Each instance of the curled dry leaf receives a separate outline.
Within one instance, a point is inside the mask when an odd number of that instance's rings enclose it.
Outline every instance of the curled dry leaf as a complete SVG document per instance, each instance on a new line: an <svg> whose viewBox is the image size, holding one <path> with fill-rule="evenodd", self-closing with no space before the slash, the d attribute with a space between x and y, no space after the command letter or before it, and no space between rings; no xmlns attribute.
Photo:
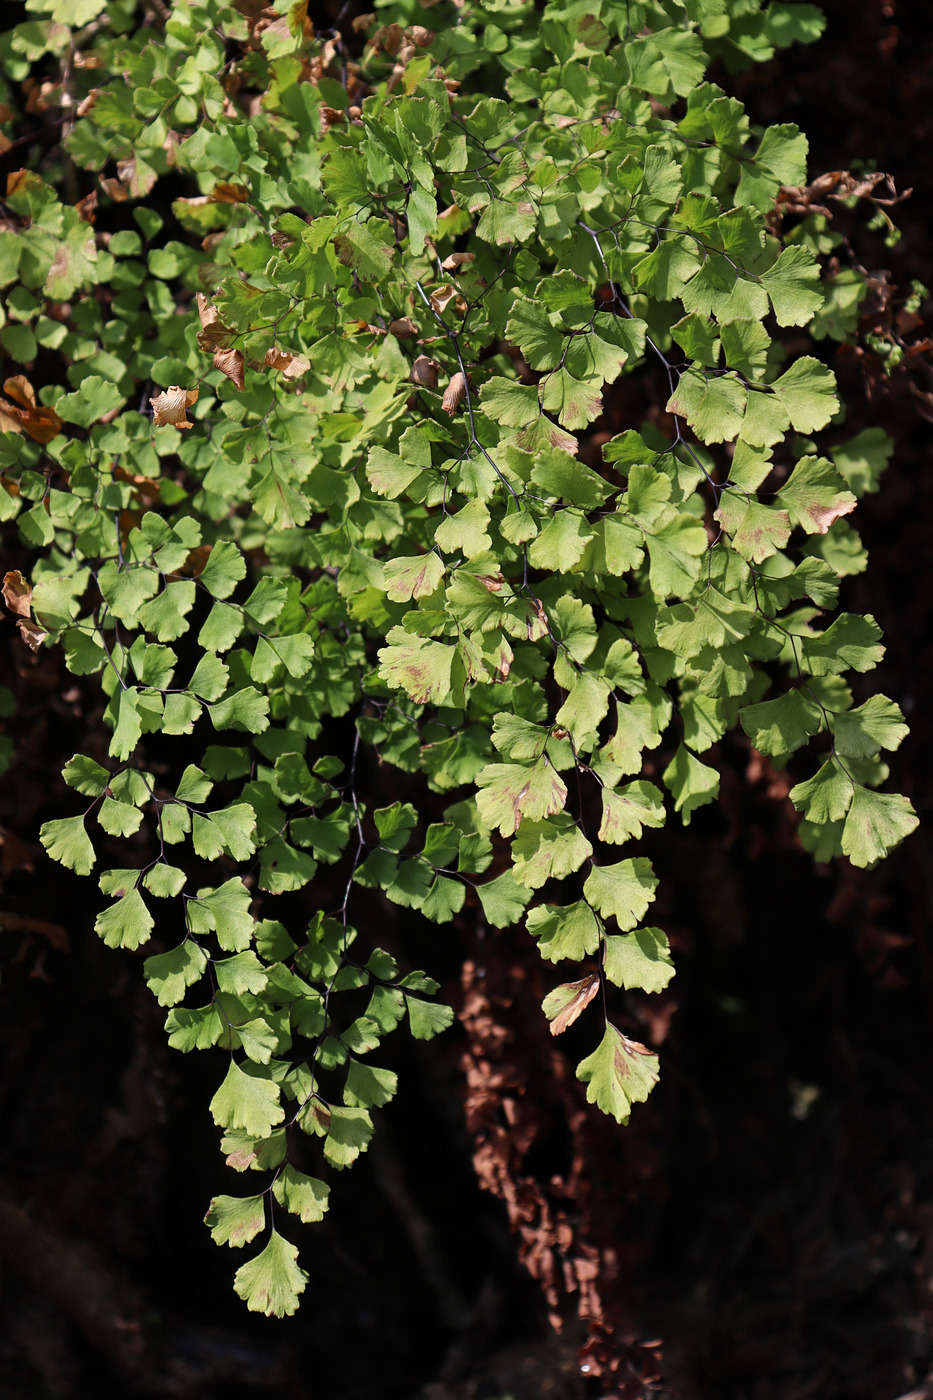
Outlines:
<svg viewBox="0 0 933 1400"><path fill-rule="evenodd" d="M31 617L32 608L31 603L33 590L19 570L13 570L5 573L1 590L3 599L8 610L15 615L21 617Z"/></svg>
<svg viewBox="0 0 933 1400"><path fill-rule="evenodd" d="M10 431L22 433L41 444L48 443L61 432L62 422L54 408L37 405L33 388L25 376L19 375L5 380L3 388L13 403L0 398L0 431Z"/></svg>
<svg viewBox="0 0 933 1400"><path fill-rule="evenodd" d="M288 380L295 380L307 373L311 367L310 360L305 356L279 350L275 347L270 347L266 352L264 363L268 367L281 372L284 378Z"/></svg>
<svg viewBox="0 0 933 1400"><path fill-rule="evenodd" d="M452 376L444 393L442 401L442 407L450 416L455 413L467 391L467 384L464 374L459 371Z"/></svg>
<svg viewBox="0 0 933 1400"><path fill-rule="evenodd" d="M322 135L326 135L335 124L341 123L346 120L346 114L342 109L338 109L322 103L319 107L319 112L321 123Z"/></svg>
<svg viewBox="0 0 933 1400"><path fill-rule="evenodd" d="M6 192L7 198L24 192L28 187L42 184L41 178L33 172L22 169L8 173L6 184Z"/></svg>
<svg viewBox="0 0 933 1400"><path fill-rule="evenodd" d="M459 315L465 315L468 308L466 302L456 287L451 284L444 284L432 293L430 297L430 303L435 312L441 316L450 306Z"/></svg>
<svg viewBox="0 0 933 1400"><path fill-rule="evenodd" d="M437 361L427 356L421 355L413 363L409 377L410 382L432 390L437 389L440 366Z"/></svg>
<svg viewBox="0 0 933 1400"><path fill-rule="evenodd" d="M118 179L107 177L100 177L99 183L107 195L116 202L125 202L129 197L129 188Z"/></svg>
<svg viewBox="0 0 933 1400"><path fill-rule="evenodd" d="M404 37L404 31L401 25L395 23L381 26L369 40L366 46L376 55L384 51L393 56L397 54Z"/></svg>
<svg viewBox="0 0 933 1400"><path fill-rule="evenodd" d="M186 409L197 401L199 393L198 388L187 390L178 386L171 386L166 390L149 400L153 411L153 427L173 426L181 430L190 429L194 425L186 419Z"/></svg>
<svg viewBox="0 0 933 1400"><path fill-rule="evenodd" d="M472 253L456 252L446 258L441 265L443 270L450 272L454 272L463 265L468 264L476 260L476 255Z"/></svg>
<svg viewBox="0 0 933 1400"><path fill-rule="evenodd" d="M213 356L213 366L232 382L241 393L245 387L245 366L244 357L241 351L232 347L216 350ZM180 424L177 426L192 426L189 424Z"/></svg>
<svg viewBox="0 0 933 1400"><path fill-rule="evenodd" d="M98 194L96 190L92 190L76 203L74 207L81 219L90 224L95 222L96 213L98 202Z"/></svg>
<svg viewBox="0 0 933 1400"><path fill-rule="evenodd" d="M352 21L353 32L358 33L366 29L375 21L376 17L375 13L367 13L356 16Z"/></svg>
<svg viewBox="0 0 933 1400"><path fill-rule="evenodd" d="M407 32L413 42L418 48L425 48L430 47L433 43L436 37L435 33L424 26L418 25L414 25L409 28Z"/></svg>
<svg viewBox="0 0 933 1400"><path fill-rule="evenodd" d="M31 650L35 653L47 631L32 619L32 589L18 569L5 573L1 592L6 607L15 616L22 639Z"/></svg>
<svg viewBox="0 0 933 1400"><path fill-rule="evenodd" d="M35 391L26 377L22 375L16 375L5 380L3 388L6 394L24 409L34 409L36 405Z"/></svg>
<svg viewBox="0 0 933 1400"><path fill-rule="evenodd" d="M31 619L18 619L17 624L22 639L32 652L37 652L43 638L47 635L45 629Z"/></svg>
<svg viewBox="0 0 933 1400"><path fill-rule="evenodd" d="M240 184L229 182L217 182L208 197L210 203L248 203L250 198L250 192L248 188Z"/></svg>
<svg viewBox="0 0 933 1400"><path fill-rule="evenodd" d="M582 979L558 986L545 999L543 1006L550 1023L549 1030L554 1037L560 1034L576 1021L586 1007L595 997L599 987L599 976L594 973Z"/></svg>
<svg viewBox="0 0 933 1400"><path fill-rule="evenodd" d="M407 317L398 318L390 322L388 329L390 333L398 339L403 339L412 337L417 335L418 331L418 327L411 317Z"/></svg>

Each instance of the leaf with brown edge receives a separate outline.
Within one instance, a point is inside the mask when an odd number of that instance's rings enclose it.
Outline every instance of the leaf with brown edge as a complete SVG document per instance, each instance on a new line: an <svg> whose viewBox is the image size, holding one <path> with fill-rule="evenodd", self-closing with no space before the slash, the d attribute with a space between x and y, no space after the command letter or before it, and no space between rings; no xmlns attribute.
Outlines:
<svg viewBox="0 0 933 1400"><path fill-rule="evenodd" d="M444 393L442 401L442 407L449 415L453 415L457 410L467 391L467 384L464 374L458 371L451 379Z"/></svg>
<svg viewBox="0 0 933 1400"><path fill-rule="evenodd" d="M586 1007L595 997L600 985L598 974L594 973L577 981L559 985L543 1000L542 1007L550 1023L549 1029L553 1037L561 1034L576 1021Z"/></svg>
<svg viewBox="0 0 933 1400"><path fill-rule="evenodd" d="M131 157L117 162L117 174L120 181L126 186L129 196L135 199L147 196L151 191L157 178L155 170L147 166L140 170L135 152Z"/></svg>
<svg viewBox="0 0 933 1400"><path fill-rule="evenodd" d="M6 195L8 199L16 194L23 193L28 187L43 184L41 177L31 171L22 169L8 173L6 183Z"/></svg>
<svg viewBox="0 0 933 1400"><path fill-rule="evenodd" d="M310 360L303 355L283 351L271 346L266 352L264 365L280 372L286 380L294 380L300 378L310 370L311 366Z"/></svg>
<svg viewBox="0 0 933 1400"><path fill-rule="evenodd" d="M149 400L153 413L153 427L173 426L181 430L191 429L194 425L186 418L186 409L196 403L199 393L199 388L187 390L178 386L171 386L166 390Z"/></svg>

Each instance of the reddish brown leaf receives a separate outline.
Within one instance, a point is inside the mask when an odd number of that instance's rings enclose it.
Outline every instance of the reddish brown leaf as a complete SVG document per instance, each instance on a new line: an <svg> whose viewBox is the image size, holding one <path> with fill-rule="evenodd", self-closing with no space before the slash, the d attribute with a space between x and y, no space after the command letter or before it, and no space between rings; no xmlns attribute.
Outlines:
<svg viewBox="0 0 933 1400"><path fill-rule="evenodd" d="M398 339L403 339L412 337L417 335L418 328L415 322L409 317L402 317L391 321L388 328L389 332Z"/></svg>
<svg viewBox="0 0 933 1400"><path fill-rule="evenodd" d="M0 431L21 432L35 441L44 444L56 437L62 428L61 420L54 409L36 404L34 389L24 375L18 375L4 381L4 391L15 403L10 403L0 398Z"/></svg>
<svg viewBox="0 0 933 1400"><path fill-rule="evenodd" d="M230 182L218 182L214 186L209 197L209 202L222 203L248 203L250 198L250 192L248 188L242 185Z"/></svg>

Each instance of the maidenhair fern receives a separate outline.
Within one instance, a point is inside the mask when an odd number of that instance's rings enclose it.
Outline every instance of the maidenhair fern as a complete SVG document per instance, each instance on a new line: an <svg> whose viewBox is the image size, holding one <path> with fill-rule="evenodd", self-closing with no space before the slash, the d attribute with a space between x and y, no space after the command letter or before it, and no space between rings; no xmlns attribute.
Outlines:
<svg viewBox="0 0 933 1400"><path fill-rule="evenodd" d="M859 492L874 489L890 449L875 430L847 440L830 368L804 349L801 327L845 335L826 317L813 219L782 241L771 216L779 191L806 181L806 140L792 124L753 129L742 105L705 77L767 58L775 45L817 39L823 22L813 5L749 0L391 2L342 31L317 30L304 0L279 0L268 10L180 0L161 28L146 27L131 0L29 0L30 18L3 39L9 93L38 65L67 59L69 168L9 176L0 243L5 352L28 368L7 379L0 417L1 507L36 553L31 579L8 573L4 595L39 663L59 645L72 672L105 693L110 759L76 754L63 773L75 800L41 831L49 855L101 886L97 931L110 947L164 946L143 964L177 1050L216 1049L219 1085L210 1106L229 1166L257 1182L253 1194L217 1196L206 1219L218 1243L263 1246L235 1277L251 1310L293 1313L306 1277L277 1225L283 1212L319 1221L329 1187L300 1170L302 1133L333 1169L354 1163L397 1082L372 1056L399 1024L426 1040L452 1021L428 973L402 971L371 930L356 931L361 888L444 925L470 904L499 930L523 922L547 961L571 966L543 1004L556 1034L581 1017L594 1047L576 1069L590 1099L622 1124L658 1078L658 1058L615 1026L616 987L660 991L674 973L665 934L649 922L656 881L649 859L624 848L677 812L683 823L718 794L715 744L737 728L777 766L792 764L802 844L819 858L874 863L917 824L907 799L875 791L905 730L898 706L879 694L856 706L845 673L870 671L883 655L875 620L833 610L859 547L850 519ZM663 388L657 413L613 435L591 435L614 381L632 371ZM373 808L359 759L406 773L402 800ZM88 200L69 204L75 169L99 197L97 232ZM121 868L97 868L118 847Z"/></svg>

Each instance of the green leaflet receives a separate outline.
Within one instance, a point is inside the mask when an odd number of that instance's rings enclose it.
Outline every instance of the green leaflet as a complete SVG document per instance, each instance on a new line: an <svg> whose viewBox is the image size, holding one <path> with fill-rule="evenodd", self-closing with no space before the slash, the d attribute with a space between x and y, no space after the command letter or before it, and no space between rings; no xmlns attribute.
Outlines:
<svg viewBox="0 0 933 1400"><path fill-rule="evenodd" d="M596 1050L577 1066L577 1077L587 1084L587 1099L621 1123L627 1122L634 1104L645 1100L658 1077L658 1059L639 1043L629 1040L611 1024L607 1024L603 1038Z"/></svg>
<svg viewBox="0 0 933 1400"><path fill-rule="evenodd" d="M383 1037L398 1029L427 1041L453 1020L426 973L402 973L373 928L348 922L378 898L405 913L390 927L402 960L409 921L528 929L545 960L586 964L544 1000L557 1035L586 1014L603 1038L577 1069L591 1102L623 1123L656 1081L658 1058L613 1028L613 988L661 992L674 972L665 934L642 924L657 887L648 857L621 849L718 798L721 756L738 742L789 765L802 845L818 858L872 865L916 826L908 800L874 790L907 729L897 704L877 694L855 706L844 674L870 672L884 654L875 620L834 612L840 578L867 566L851 517L859 495L877 490L892 447L877 427L839 443L835 378L804 341L850 336L865 289L857 268L824 274L818 235L774 233L777 193L806 183L806 138L790 123L754 131L741 103L704 79L711 65L747 65L822 31L814 7L743 0L677 0L593 10L488 4L432 11L430 56L397 0L379 10L382 39L364 49L359 116L340 59L350 35L320 36L283 2L255 39L236 7L178 4L163 30L136 29L97 0L39 0L3 62L10 90L69 52L78 31L86 62L71 68L67 157L102 181L107 248L63 191L30 172L7 189L11 232L0 233L4 351L44 384L22 377L13 428L0 435L0 520L32 563L9 608L40 662L52 645L100 706L110 739L65 765L67 796L39 833L48 855L85 878L107 851L97 931L111 948L157 947L142 965L175 1049L221 1049L211 1109L231 1168L263 1174L257 1195L214 1197L207 1220L216 1241L243 1247L286 1210L308 1224L323 1217L329 1186L301 1171L300 1134L318 1139L326 1173L353 1165L397 1089L394 1073L370 1062ZM250 1310L292 1314L305 1283L293 1246L273 1230L234 1283ZM619 432L618 376L635 371L666 415ZM229 72L243 67L260 98L247 116L228 93ZM170 238L156 209L169 185L175 221ZM67 166L58 149L42 167L53 178ZM821 768L800 752L820 734Z"/></svg>

